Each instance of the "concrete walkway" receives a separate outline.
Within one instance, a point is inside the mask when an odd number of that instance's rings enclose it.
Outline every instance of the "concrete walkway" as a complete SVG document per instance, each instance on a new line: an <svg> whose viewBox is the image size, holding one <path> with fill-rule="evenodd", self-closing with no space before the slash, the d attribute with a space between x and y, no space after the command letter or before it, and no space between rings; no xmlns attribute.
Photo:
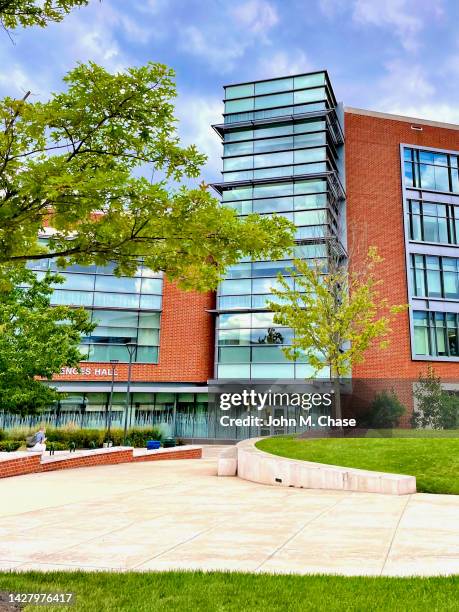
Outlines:
<svg viewBox="0 0 459 612"><path fill-rule="evenodd" d="M0 569L60 569L115 570L222 569L258 572L335 573L350 575L431 575L459 573L459 496L417 494L399 497L360 493L317 491L265 486L238 479L216 477L216 447L208 447L204 459L116 465L21 476L0 481Z"/></svg>

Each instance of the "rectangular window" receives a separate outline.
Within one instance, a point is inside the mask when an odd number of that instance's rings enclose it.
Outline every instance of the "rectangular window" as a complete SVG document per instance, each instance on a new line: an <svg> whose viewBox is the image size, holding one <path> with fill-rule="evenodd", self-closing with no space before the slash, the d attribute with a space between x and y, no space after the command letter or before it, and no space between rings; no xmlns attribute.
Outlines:
<svg viewBox="0 0 459 612"><path fill-rule="evenodd" d="M228 99L239 98L246 97L254 95L254 86L253 82L248 84L229 86L225 87L225 98Z"/></svg>
<svg viewBox="0 0 459 612"><path fill-rule="evenodd" d="M293 89L293 78L283 78L279 79L261 82L255 83L255 95L266 94L278 92L283 91L288 91Z"/></svg>

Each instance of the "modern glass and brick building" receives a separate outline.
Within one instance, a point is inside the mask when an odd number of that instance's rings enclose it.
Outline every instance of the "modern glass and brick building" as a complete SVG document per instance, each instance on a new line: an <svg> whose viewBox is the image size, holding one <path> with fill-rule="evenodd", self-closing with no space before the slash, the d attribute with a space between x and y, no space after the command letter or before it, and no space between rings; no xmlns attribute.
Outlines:
<svg viewBox="0 0 459 612"><path fill-rule="evenodd" d="M296 224L295 256L312 260L339 257L351 267L358 267L369 246L376 246L384 261L380 271L385 295L392 304L409 303L410 309L399 316L392 330L389 350L369 350L364 364L354 367L354 379L375 381L401 380L414 381L430 362L447 385L459 384L459 126L347 107L337 103L327 72L319 72L225 86L223 120L212 126L223 146L222 177L212 184L223 205L232 207L239 214L283 215ZM207 403L208 385L214 381L299 381L310 376L311 370L306 361L288 362L281 349L292 341L292 330L275 326L266 304L279 271L287 275L293 261L287 258L279 261L242 261L229 269L216 294L184 293L165 278L141 267L134 278L115 278L109 268L67 268L66 283L55 290L54 302L85 306L98 326L82 345L87 358L80 370L64 370L52 383L68 394L51 412L63 422L72 420L85 426L104 426L113 382L114 426L122 424L127 404L130 424L163 424L176 436L187 438L218 438L225 434L216 428ZM135 343L129 398L127 392L129 357L126 343ZM401 397L410 411L413 401L412 392ZM329 376L325 366L320 376Z"/></svg>

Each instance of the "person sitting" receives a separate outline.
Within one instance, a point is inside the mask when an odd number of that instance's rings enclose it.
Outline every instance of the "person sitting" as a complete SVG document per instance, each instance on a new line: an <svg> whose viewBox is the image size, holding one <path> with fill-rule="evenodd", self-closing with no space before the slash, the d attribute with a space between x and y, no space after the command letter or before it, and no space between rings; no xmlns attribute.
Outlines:
<svg viewBox="0 0 459 612"><path fill-rule="evenodd" d="M42 452L42 453L46 451L46 446L45 427L41 427L39 431L34 434L34 435L29 437L26 442L27 446L27 450L33 452Z"/></svg>

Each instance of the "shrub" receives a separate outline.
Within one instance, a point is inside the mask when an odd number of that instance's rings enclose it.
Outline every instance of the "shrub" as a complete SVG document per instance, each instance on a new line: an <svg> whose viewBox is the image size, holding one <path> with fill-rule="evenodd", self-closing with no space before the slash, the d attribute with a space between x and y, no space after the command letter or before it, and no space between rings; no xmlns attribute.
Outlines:
<svg viewBox="0 0 459 612"><path fill-rule="evenodd" d="M368 426L376 428L393 428L398 426L400 419L406 410L404 405L399 400L394 390L388 391L385 390L376 395L371 405L369 414L368 415Z"/></svg>
<svg viewBox="0 0 459 612"><path fill-rule="evenodd" d="M51 448L56 451L70 450L69 449L69 445L62 442L58 442L56 441L48 442L47 440L47 450L51 450Z"/></svg>
<svg viewBox="0 0 459 612"><path fill-rule="evenodd" d="M0 441L5 440L7 437L7 432L5 430L1 430L0 428Z"/></svg>
<svg viewBox="0 0 459 612"><path fill-rule="evenodd" d="M422 428L445 429L453 429L459 425L459 396L446 392L441 385L441 379L437 376L433 367L429 365L426 374L420 373L418 382L414 393L416 400L416 405L411 418L411 423L413 427Z"/></svg>
<svg viewBox="0 0 459 612"><path fill-rule="evenodd" d="M25 444L25 440L1 440L0 443L0 451L7 452L11 452L15 451Z"/></svg>

